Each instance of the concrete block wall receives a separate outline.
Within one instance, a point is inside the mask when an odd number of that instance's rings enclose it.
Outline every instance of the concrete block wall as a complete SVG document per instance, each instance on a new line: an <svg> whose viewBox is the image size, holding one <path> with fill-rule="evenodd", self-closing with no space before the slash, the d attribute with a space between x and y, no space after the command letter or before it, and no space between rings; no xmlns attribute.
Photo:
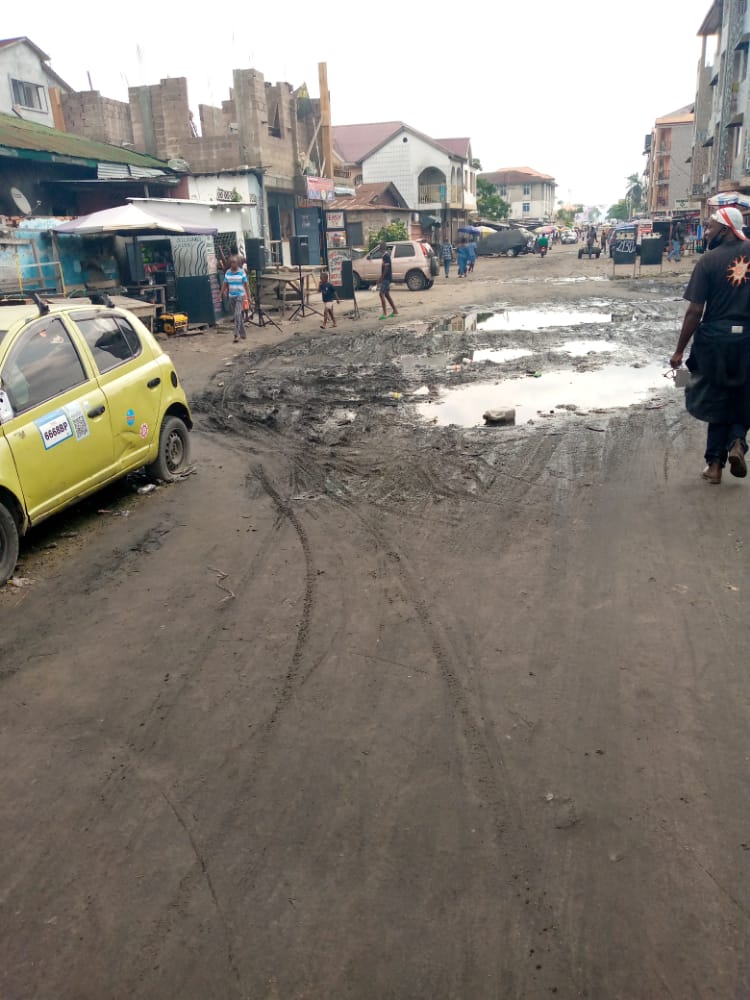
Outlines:
<svg viewBox="0 0 750 1000"><path fill-rule="evenodd" d="M181 157L185 159L193 173L212 174L222 171L235 169L241 164L241 158L239 136L227 136L192 138L182 142L181 147Z"/></svg>
<svg viewBox="0 0 750 1000"><path fill-rule="evenodd" d="M226 127L224 114L221 108L200 104L199 107L199 114L201 126L201 134L203 138L223 136L227 134L228 130Z"/></svg>
<svg viewBox="0 0 750 1000"><path fill-rule="evenodd" d="M191 130L187 82L186 78L162 79L158 85L129 88L129 94L135 147L165 160L182 155L182 145L193 138Z"/></svg>
<svg viewBox="0 0 750 1000"><path fill-rule="evenodd" d="M115 144L133 143L133 134L129 104L103 97L98 91L84 91L79 93L69 92L61 92L61 101L66 131L92 139Z"/></svg>

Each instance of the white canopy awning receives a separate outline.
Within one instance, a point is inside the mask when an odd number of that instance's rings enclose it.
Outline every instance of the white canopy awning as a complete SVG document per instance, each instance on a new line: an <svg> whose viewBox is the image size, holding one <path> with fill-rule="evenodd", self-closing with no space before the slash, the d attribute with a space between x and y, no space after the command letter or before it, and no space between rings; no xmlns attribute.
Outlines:
<svg viewBox="0 0 750 1000"><path fill-rule="evenodd" d="M55 232L63 234L93 235L131 231L149 232L158 232L193 235L208 235L217 233L218 229L197 225L193 225L163 218L151 211L132 204L126 205L104 210L66 222L55 228Z"/></svg>

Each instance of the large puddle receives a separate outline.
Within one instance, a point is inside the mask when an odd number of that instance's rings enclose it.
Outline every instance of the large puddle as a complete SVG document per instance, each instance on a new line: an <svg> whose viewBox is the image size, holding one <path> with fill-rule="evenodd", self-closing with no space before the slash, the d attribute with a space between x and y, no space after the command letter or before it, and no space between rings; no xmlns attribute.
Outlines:
<svg viewBox="0 0 750 1000"><path fill-rule="evenodd" d="M590 340L572 340L550 348L550 353L562 353L574 357L583 357L593 354L611 353L622 346L614 341ZM529 348L507 348L489 349L477 349L472 352L472 362L477 363L486 361L499 364L530 356L534 353Z"/></svg>
<svg viewBox="0 0 750 1000"><path fill-rule="evenodd" d="M487 314L480 313L478 317L477 329L487 331L516 331L529 330L533 331L557 327L577 326L587 324L608 323L612 321L612 313L584 311L522 310L505 310Z"/></svg>
<svg viewBox="0 0 750 1000"><path fill-rule="evenodd" d="M483 424L483 413L487 410L515 409L517 425L536 419L540 413L548 415L576 411L607 410L624 407L647 400L656 390L665 389L664 366L653 364L638 368L611 365L592 371L543 371L541 376L506 380L496 383L483 382L448 390L433 403L418 404L418 413L444 426L453 425L469 427Z"/></svg>

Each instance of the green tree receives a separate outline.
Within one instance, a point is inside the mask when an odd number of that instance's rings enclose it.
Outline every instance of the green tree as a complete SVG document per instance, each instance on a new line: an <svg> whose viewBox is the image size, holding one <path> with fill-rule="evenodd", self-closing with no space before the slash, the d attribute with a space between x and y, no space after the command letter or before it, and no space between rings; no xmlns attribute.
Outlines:
<svg viewBox="0 0 750 1000"><path fill-rule="evenodd" d="M477 158L472 158L471 163L471 167L476 170L481 171L482 167L480 160Z"/></svg>
<svg viewBox="0 0 750 1000"><path fill-rule="evenodd" d="M630 214L635 216L643 207L643 199L644 191L642 182L638 173L633 173L626 178L626 200L630 207Z"/></svg>
<svg viewBox="0 0 750 1000"><path fill-rule="evenodd" d="M409 239L409 235L403 220L395 220L376 232L370 232L368 242L368 250L371 250L383 242L389 242Z"/></svg>
<svg viewBox="0 0 750 1000"><path fill-rule="evenodd" d="M493 220L506 219L509 215L511 206L499 195L495 186L481 177L477 177L477 207L481 217Z"/></svg>
<svg viewBox="0 0 750 1000"><path fill-rule="evenodd" d="M622 199L610 207L607 214L609 218L621 221L627 221L630 217L629 205L626 199Z"/></svg>

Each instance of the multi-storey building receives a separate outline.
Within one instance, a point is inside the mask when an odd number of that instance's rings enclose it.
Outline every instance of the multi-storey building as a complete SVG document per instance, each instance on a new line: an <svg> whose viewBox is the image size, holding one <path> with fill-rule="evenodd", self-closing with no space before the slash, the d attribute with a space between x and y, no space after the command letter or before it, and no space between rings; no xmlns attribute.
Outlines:
<svg viewBox="0 0 750 1000"><path fill-rule="evenodd" d="M539 172L529 167L498 168L495 172L485 173L478 175L484 180L494 185L502 198L510 204L510 220L520 222L543 221L552 219L555 209L555 190L556 186L554 177Z"/></svg>
<svg viewBox="0 0 750 1000"><path fill-rule="evenodd" d="M668 214L685 207L692 194L692 186L690 162L693 143L694 121L694 105L691 104L656 119L653 130L647 142L648 163L647 168L647 209L650 214Z"/></svg>
<svg viewBox="0 0 750 1000"><path fill-rule="evenodd" d="M691 193L693 198L702 202L716 192L731 191L750 193L750 147L744 117L750 113L750 81L748 77L748 51L750 47L750 15L747 0L713 0L698 33L702 40L702 50L698 70L695 110L694 140L691 167Z"/></svg>

